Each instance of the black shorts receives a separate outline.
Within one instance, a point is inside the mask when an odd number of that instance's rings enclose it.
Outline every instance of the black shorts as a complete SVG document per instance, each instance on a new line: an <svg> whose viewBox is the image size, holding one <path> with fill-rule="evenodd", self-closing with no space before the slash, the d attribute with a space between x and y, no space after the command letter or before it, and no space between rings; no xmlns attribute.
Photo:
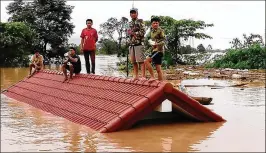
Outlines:
<svg viewBox="0 0 266 153"><path fill-rule="evenodd" d="M152 58L152 62L156 65L161 65L162 63L163 53L161 52L155 51L153 52L148 56Z"/></svg>
<svg viewBox="0 0 266 153"><path fill-rule="evenodd" d="M78 74L79 74L81 70L77 68L76 69L74 65L73 67L74 69L73 73ZM68 65L66 65L66 69L70 71L70 66Z"/></svg>

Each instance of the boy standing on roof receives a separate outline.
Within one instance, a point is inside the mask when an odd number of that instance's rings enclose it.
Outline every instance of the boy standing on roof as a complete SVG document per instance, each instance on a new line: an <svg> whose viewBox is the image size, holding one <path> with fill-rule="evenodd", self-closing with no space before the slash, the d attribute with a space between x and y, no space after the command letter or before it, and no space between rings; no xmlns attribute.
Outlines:
<svg viewBox="0 0 266 153"><path fill-rule="evenodd" d="M95 63L96 45L97 40L98 42L98 37L97 30L93 28L92 29L93 21L92 19L87 19L86 22L87 27L83 29L81 35L80 34L81 40L81 50L84 54L86 69L88 74L93 73L91 74L95 74ZM92 69L90 71L90 62L89 57L91 60Z"/></svg>
<svg viewBox="0 0 266 153"><path fill-rule="evenodd" d="M130 59L133 65L134 76L134 81L139 79L138 72L138 68L139 70L138 64L140 65L142 73L142 78L140 79L145 79L145 71L144 58L145 60L144 51L144 44L145 26L144 22L142 19L138 19L138 9L136 8L132 8L130 11L130 15L132 19L129 23L130 30L127 30L127 34L128 34L130 38L129 43L130 47L129 49Z"/></svg>
<svg viewBox="0 0 266 153"><path fill-rule="evenodd" d="M163 29L162 30L159 26L160 20L158 17L153 17L151 20L151 28L145 39L147 40L144 42L149 42L148 46L150 46L151 54L146 58L145 63L145 68L146 66L151 76L150 81L154 81L155 79L154 74L151 64L152 61L155 64L156 70L158 74L158 79L159 81L163 80L163 76L161 67L163 55L165 40L165 35Z"/></svg>

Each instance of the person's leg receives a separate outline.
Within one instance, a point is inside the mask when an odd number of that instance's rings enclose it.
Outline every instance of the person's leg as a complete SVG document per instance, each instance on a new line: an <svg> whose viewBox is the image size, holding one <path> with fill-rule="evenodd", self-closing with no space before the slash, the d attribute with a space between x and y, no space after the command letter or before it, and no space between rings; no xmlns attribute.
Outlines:
<svg viewBox="0 0 266 153"><path fill-rule="evenodd" d="M138 62L141 69L142 74L141 79L142 80L146 79L145 68L144 60L145 60L144 50L144 46L140 45L141 46L136 46L135 48L135 52L136 62Z"/></svg>
<svg viewBox="0 0 266 153"><path fill-rule="evenodd" d="M158 80L161 81L163 80L162 68L161 68L163 53L162 52L158 52L154 57L153 59L156 69L158 76Z"/></svg>
<svg viewBox="0 0 266 153"><path fill-rule="evenodd" d="M35 68L35 65L34 64L30 64L29 67L30 71L29 69L30 72L29 75L33 74L32 73L32 68Z"/></svg>
<svg viewBox="0 0 266 153"><path fill-rule="evenodd" d="M73 73L74 75L75 73L75 76L79 74L80 74L81 71L82 70L77 67L72 67L74 68Z"/></svg>
<svg viewBox="0 0 266 153"><path fill-rule="evenodd" d="M74 68L72 64L69 65L70 75L70 79L73 79L73 76Z"/></svg>
<svg viewBox="0 0 266 153"><path fill-rule="evenodd" d="M136 63L135 52L134 46L132 47L130 47L130 58L131 62L133 65L133 81L137 80L138 78L138 64Z"/></svg>
<svg viewBox="0 0 266 153"><path fill-rule="evenodd" d="M83 52L84 54L85 62L87 73L90 74L90 63L89 58L90 54L89 51L85 51Z"/></svg>
<svg viewBox="0 0 266 153"><path fill-rule="evenodd" d="M138 65L139 64L135 63L133 65L134 74L133 81L138 80L139 76L138 75Z"/></svg>
<svg viewBox="0 0 266 153"><path fill-rule="evenodd" d="M90 51L91 62L92 66L92 71L91 71L94 75L95 73L95 57L96 51Z"/></svg>
<svg viewBox="0 0 266 153"><path fill-rule="evenodd" d="M37 68L36 66L35 70L36 68L35 72L42 70L41 69L41 64L37 64Z"/></svg>
<svg viewBox="0 0 266 153"><path fill-rule="evenodd" d="M68 65L66 63L62 65L62 70L65 77L63 81L64 83L67 79L67 69Z"/></svg>
<svg viewBox="0 0 266 153"><path fill-rule="evenodd" d="M152 62L152 58L150 57L148 57L145 61L145 66L148 70L150 74L150 78L149 81L154 81L155 79L154 74L151 63Z"/></svg>
<svg viewBox="0 0 266 153"><path fill-rule="evenodd" d="M163 76L162 72L161 65L158 64L154 65L156 66L156 70L158 75L158 80L161 81L163 80Z"/></svg>

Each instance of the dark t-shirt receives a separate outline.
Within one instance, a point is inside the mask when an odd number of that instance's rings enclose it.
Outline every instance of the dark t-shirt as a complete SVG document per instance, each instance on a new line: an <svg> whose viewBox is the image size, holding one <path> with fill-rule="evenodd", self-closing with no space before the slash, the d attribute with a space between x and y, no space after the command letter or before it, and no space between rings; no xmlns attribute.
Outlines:
<svg viewBox="0 0 266 153"><path fill-rule="evenodd" d="M73 66L75 71L80 71L81 69L81 64L80 57L78 55L74 55L70 57L75 58L79 59L78 60L77 62L74 62L69 59L68 60Z"/></svg>

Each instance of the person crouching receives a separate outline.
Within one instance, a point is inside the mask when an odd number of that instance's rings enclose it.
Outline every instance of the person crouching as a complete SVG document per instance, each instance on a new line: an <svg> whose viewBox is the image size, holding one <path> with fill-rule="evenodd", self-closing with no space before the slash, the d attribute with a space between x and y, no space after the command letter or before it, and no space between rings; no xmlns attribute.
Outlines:
<svg viewBox="0 0 266 153"><path fill-rule="evenodd" d="M73 78L73 73L78 74L80 73L81 69L81 63L80 58L77 54L76 56L76 49L74 47L70 47L70 48L67 58L69 58L65 61L64 62L62 66L62 70L64 74L65 78L63 81L64 83L67 79L68 80L67 74L67 70L70 71L70 76L69 80L72 80Z"/></svg>

